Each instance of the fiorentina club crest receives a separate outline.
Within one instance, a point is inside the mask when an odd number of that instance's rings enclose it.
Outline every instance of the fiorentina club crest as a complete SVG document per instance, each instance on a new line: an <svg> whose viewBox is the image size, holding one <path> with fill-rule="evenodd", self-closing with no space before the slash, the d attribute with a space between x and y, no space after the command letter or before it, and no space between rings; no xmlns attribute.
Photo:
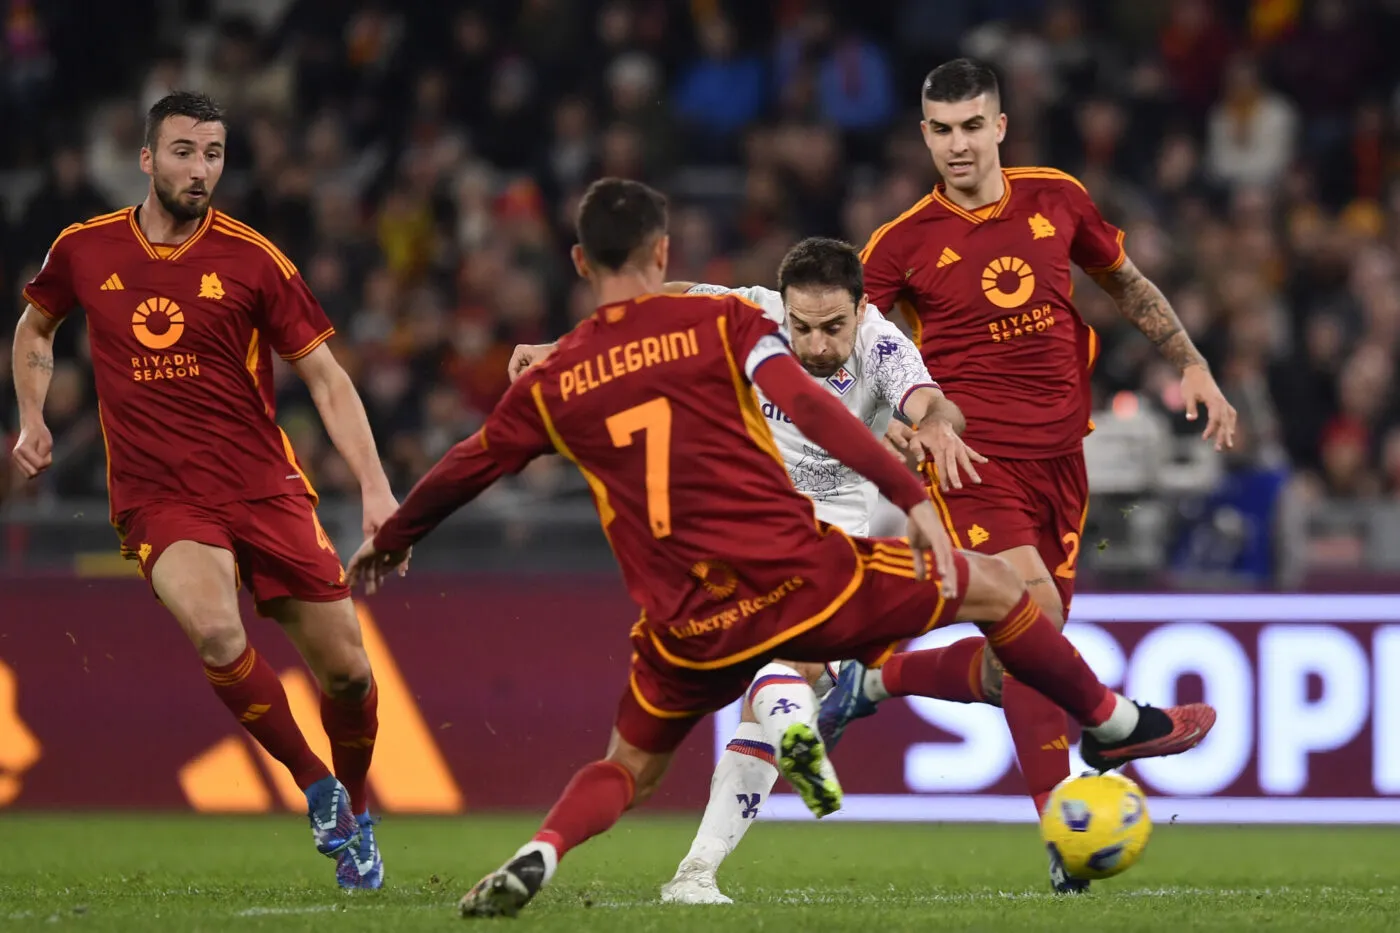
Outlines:
<svg viewBox="0 0 1400 933"><path fill-rule="evenodd" d="M836 391L838 395L844 395L856 381L854 378L843 365L837 372L827 379L828 384Z"/></svg>

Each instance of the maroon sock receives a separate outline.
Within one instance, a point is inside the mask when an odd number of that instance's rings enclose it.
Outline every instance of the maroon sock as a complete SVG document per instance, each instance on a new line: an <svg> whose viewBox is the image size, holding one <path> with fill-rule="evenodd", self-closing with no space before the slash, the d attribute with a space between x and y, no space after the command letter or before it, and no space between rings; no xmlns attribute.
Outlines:
<svg viewBox="0 0 1400 933"><path fill-rule="evenodd" d="M253 738L274 758L286 766L298 787L303 789L330 775L329 769L311 750L295 721L284 689L274 670L249 644L234 662L218 667L205 665L205 673L215 692Z"/></svg>
<svg viewBox="0 0 1400 933"><path fill-rule="evenodd" d="M1019 764L1038 814L1042 812L1053 788L1070 774L1068 737L1065 712L1044 696L1010 675L1003 678L1003 710L1016 751Z"/></svg>
<svg viewBox="0 0 1400 933"><path fill-rule="evenodd" d="M600 760L589 764L576 773L545 818L540 830L532 839L553 845L559 857L590 838L606 831L616 823L633 799L636 784L630 772L612 761Z"/></svg>
<svg viewBox="0 0 1400 933"><path fill-rule="evenodd" d="M978 703L986 701L981 688L983 655L986 639L980 636L965 638L944 647L896 654L887 661L883 668L883 684L891 696L919 696L962 703Z"/></svg>
<svg viewBox="0 0 1400 933"><path fill-rule="evenodd" d="M989 644L1011 676L1042 694L1086 726L1102 725L1116 705L1116 696L1101 683L1071 645L1027 593L1023 595L1007 616L1000 621L980 624Z"/></svg>
<svg viewBox="0 0 1400 933"><path fill-rule="evenodd" d="M322 724L330 741L335 775L348 791L353 812L359 816L368 810L367 777L372 760L378 725L377 712L378 699L377 684L372 681L368 692L364 697L335 699L322 693L321 702Z"/></svg>

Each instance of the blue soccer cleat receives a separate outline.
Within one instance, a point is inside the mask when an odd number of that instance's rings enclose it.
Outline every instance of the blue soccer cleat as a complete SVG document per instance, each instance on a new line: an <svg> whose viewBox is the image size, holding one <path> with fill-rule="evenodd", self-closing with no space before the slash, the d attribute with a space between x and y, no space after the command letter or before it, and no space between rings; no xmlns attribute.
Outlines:
<svg viewBox="0 0 1400 933"><path fill-rule="evenodd" d="M361 833L360 826L351 808L349 794L345 787L331 775L316 782L305 789L308 806L308 817L318 853L334 858L338 853L357 842Z"/></svg>
<svg viewBox="0 0 1400 933"><path fill-rule="evenodd" d="M843 663L835 685L822 701L818 717L818 730L828 752L834 748L848 724L853 720L873 715L877 710L878 704L866 695L864 687L867 668L865 664L854 660Z"/></svg>
<svg viewBox="0 0 1400 933"><path fill-rule="evenodd" d="M358 816L359 838L355 843L342 849L337 855L337 881L341 888L374 890L382 887L384 872L383 859L375 839L374 828L375 821L367 811Z"/></svg>

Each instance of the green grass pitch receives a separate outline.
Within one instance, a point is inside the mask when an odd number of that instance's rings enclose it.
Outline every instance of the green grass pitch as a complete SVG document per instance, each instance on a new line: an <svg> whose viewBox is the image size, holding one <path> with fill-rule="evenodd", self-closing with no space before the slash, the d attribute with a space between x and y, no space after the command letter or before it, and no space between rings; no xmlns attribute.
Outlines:
<svg viewBox="0 0 1400 933"><path fill-rule="evenodd" d="M1400 922L1400 828L1249 828L1158 825L1143 862L1121 877L1097 884L1089 896L1059 899L1047 893L1044 863L1033 826L758 824L724 868L720 883L737 902L731 907L660 906L657 894L687 846L699 814L693 819L633 817L569 857L552 885L515 921L488 921L510 929L580 933L592 931L920 931L1089 930L1159 931L1205 930L1397 930ZM344 894L335 889L332 862L315 854L305 822L295 817L225 818L186 816L0 816L0 930L170 931L420 931L463 929L454 907L464 890L529 837L536 818L388 818L378 828L389 874L385 891Z"/></svg>

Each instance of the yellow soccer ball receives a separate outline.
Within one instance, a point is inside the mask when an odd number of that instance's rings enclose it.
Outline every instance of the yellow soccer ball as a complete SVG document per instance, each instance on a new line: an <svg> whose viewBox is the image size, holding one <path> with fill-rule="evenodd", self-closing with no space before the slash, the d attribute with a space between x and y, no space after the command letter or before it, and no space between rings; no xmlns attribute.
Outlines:
<svg viewBox="0 0 1400 933"><path fill-rule="evenodd" d="M1068 874L1079 879L1105 879L1126 871L1140 859L1151 835L1151 822L1144 793L1135 782L1117 773L1067 778L1053 790L1041 819L1041 832L1044 842L1057 850Z"/></svg>

